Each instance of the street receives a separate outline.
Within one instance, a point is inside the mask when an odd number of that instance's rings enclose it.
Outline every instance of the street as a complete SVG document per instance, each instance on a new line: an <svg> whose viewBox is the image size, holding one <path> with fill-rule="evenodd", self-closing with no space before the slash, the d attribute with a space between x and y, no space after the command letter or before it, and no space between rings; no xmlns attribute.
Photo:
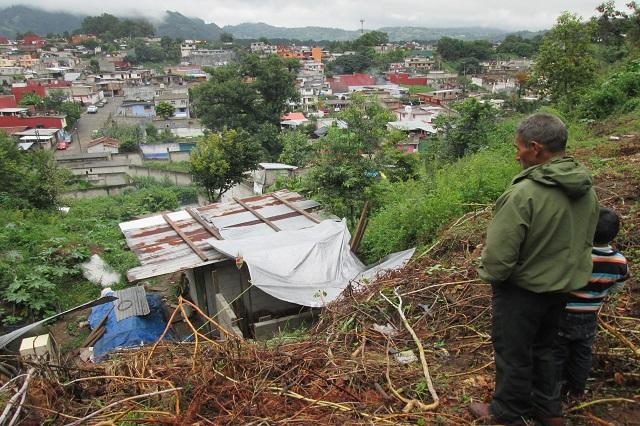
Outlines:
<svg viewBox="0 0 640 426"><path fill-rule="evenodd" d="M77 130L72 133L73 141L65 151L58 151L61 155L70 154L77 154L81 152L86 152L88 142L93 139L92 135L93 131L101 128L109 117L109 114L116 115L118 106L122 101L123 97L107 97L108 102L104 107L98 108L98 112L94 114L87 113L85 107L80 119L76 123Z"/></svg>

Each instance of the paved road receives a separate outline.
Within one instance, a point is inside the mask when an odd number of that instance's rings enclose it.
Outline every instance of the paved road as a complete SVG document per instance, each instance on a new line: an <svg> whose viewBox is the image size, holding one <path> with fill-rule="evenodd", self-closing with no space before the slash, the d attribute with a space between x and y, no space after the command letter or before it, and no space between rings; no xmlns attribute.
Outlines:
<svg viewBox="0 0 640 426"><path fill-rule="evenodd" d="M92 132L102 127L108 118L110 113L115 116L118 106L122 101L122 97L118 97L114 98L108 98L108 103L103 107L98 109L98 112L94 114L90 114L86 112L86 107L76 125L77 131L73 133L73 141L66 151L57 151L63 154L76 154L81 152L86 152L86 146L89 141L93 139Z"/></svg>

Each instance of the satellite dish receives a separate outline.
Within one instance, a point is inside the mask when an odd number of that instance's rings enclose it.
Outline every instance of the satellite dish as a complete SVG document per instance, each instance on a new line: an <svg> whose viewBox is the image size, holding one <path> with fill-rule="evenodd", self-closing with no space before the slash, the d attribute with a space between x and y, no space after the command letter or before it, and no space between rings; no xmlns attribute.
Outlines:
<svg viewBox="0 0 640 426"><path fill-rule="evenodd" d="M404 109L405 113L410 114L412 113L412 106L410 105L408 105L404 107Z"/></svg>

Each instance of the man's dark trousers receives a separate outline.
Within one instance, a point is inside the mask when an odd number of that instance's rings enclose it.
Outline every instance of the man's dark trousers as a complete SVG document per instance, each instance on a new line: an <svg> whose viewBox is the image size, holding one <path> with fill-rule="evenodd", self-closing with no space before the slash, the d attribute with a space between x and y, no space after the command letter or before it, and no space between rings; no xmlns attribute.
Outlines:
<svg viewBox="0 0 640 426"><path fill-rule="evenodd" d="M565 308L566 295L562 293L535 293L521 288L511 283L493 285L493 298L492 337L495 354L496 376L495 393L490 405L490 411L495 418L506 423L516 422L527 416L548 417L561 416L561 408L558 396L559 392L553 349L559 318Z"/></svg>

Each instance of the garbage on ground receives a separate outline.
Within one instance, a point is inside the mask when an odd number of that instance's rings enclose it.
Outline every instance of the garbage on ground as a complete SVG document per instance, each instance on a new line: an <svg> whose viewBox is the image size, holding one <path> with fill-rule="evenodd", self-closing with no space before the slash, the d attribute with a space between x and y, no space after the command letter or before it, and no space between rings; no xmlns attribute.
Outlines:
<svg viewBox="0 0 640 426"><path fill-rule="evenodd" d="M411 350L407 350L405 351L398 352L394 354L393 355L393 356L396 362L400 364L407 364L412 363L418 361L418 359L414 352Z"/></svg>
<svg viewBox="0 0 640 426"><path fill-rule="evenodd" d="M91 256L89 261L82 264L81 265L84 277L90 281L100 285L103 287L108 287L117 283L120 282L120 275L116 272L108 265L104 261L99 255L95 254Z"/></svg>
<svg viewBox="0 0 640 426"><path fill-rule="evenodd" d="M93 308L88 319L93 334L92 339L88 338L83 346L93 346L94 357L98 361L106 354L116 349L138 347L148 343L152 343L158 340L166 327L166 322L162 311L160 294L146 294L149 311L148 315L138 316L132 316L118 321L114 307L114 302ZM166 341L174 338L170 332L165 337Z"/></svg>
<svg viewBox="0 0 640 426"><path fill-rule="evenodd" d="M58 355L57 346L52 336L48 334L24 338L21 343L19 351L20 355L25 359L37 362L49 362L57 364L59 359Z"/></svg>
<svg viewBox="0 0 640 426"><path fill-rule="evenodd" d="M387 323L388 324L384 325L375 324L372 326L373 330L390 337L396 335L398 332L396 328L391 324Z"/></svg>

